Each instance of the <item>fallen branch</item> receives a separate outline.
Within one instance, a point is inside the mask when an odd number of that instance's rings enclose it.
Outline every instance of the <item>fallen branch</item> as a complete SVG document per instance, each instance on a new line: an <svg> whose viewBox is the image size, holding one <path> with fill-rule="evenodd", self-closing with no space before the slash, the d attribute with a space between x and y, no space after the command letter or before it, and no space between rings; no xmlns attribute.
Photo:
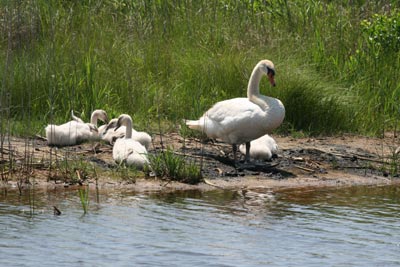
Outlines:
<svg viewBox="0 0 400 267"><path fill-rule="evenodd" d="M220 189L224 189L224 188L211 182L207 179L203 178L204 182L209 185Z"/></svg>

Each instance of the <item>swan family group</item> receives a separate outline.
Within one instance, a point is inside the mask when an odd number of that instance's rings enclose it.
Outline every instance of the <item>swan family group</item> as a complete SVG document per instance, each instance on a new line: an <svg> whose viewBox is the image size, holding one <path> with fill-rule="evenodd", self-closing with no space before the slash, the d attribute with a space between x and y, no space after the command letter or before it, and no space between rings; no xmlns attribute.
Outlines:
<svg viewBox="0 0 400 267"><path fill-rule="evenodd" d="M198 120L185 120L187 127L204 132L210 138L219 139L232 145L235 165L237 161L237 148L245 155L245 161L249 162L250 158L259 159L269 159L277 151L277 145L274 139L268 135L273 130L280 126L285 116L285 109L283 103L278 99L260 94L259 85L263 74L267 76L271 85L275 87L275 66L270 60L261 60L254 68L250 77L247 90L247 97L235 98L218 102L201 116ZM96 140L101 139L113 145L113 159L118 163L122 162L140 169L145 165L149 163L147 151L152 141L151 136L145 132L135 131L132 127L132 119L128 114L123 114L109 121L105 110L96 110L92 113L90 123L85 123L72 113L72 121L59 125L47 125L46 130L46 136L49 145L63 146L76 144L88 140ZM97 120L101 120L107 124L97 127Z"/></svg>
<svg viewBox="0 0 400 267"><path fill-rule="evenodd" d="M137 131L132 128L132 119L128 114L123 114L118 117L108 121L107 113L103 110L96 110L92 112L90 123L86 123L81 119L77 117L71 112L73 120L61 125L56 125L50 124L45 128L48 145L63 146L74 145L85 141L94 140L103 140L113 145L113 158L118 164L123 162L127 165L134 166L141 170L145 165L149 163L147 152L153 139L148 133ZM98 120L105 122L103 126L97 127Z"/></svg>

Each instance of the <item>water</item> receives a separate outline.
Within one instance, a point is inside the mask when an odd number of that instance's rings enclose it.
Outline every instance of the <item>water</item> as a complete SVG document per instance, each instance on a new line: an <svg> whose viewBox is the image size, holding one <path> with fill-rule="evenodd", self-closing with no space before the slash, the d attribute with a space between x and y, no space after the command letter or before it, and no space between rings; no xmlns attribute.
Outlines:
<svg viewBox="0 0 400 267"><path fill-rule="evenodd" d="M1 191L0 196L0 266L291 266L400 266L400 186L361 187L309 190L303 189L289 190L272 194L268 192L248 192L244 195L234 191L188 192L145 194L118 191L91 193L89 212L85 216L76 190L58 190L47 192L36 192ZM53 204L63 212L61 216L53 215Z"/></svg>

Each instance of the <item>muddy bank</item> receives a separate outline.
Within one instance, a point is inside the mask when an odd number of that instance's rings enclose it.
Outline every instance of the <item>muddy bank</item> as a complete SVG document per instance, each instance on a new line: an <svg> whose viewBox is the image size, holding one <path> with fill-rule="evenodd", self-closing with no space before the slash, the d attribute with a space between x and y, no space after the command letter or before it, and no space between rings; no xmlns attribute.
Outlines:
<svg viewBox="0 0 400 267"><path fill-rule="evenodd" d="M104 143L87 143L71 147L60 148L48 147L45 140L39 138L29 139L11 138L3 143L1 165L1 187L6 188L25 188L33 186L43 188L67 187L71 188L87 184L93 187L104 188L123 188L141 191L150 191L189 190L193 189L208 190L217 189L268 188L277 190L286 188L303 187L347 186L354 185L381 185L399 183L399 171L400 159L394 152L399 143L398 138L390 137L383 139L349 135L333 137L313 138L298 138L274 136L279 146L278 156L267 162L259 162L235 169L232 161L231 146L216 142L205 142L201 140L190 138L185 139L174 133L162 135L153 135L153 144L148 153L158 153L169 146L176 154L182 155L201 166L205 181L197 185L190 185L152 177L145 177L143 173L138 173L134 179L127 180L112 174L116 172L116 166L112 159L112 147ZM67 164L71 160L89 163L96 168L95 174L80 173L79 166L72 168L68 171L60 171L61 164ZM82 180L71 182L67 176L77 174ZM10 171L10 159L13 163Z"/></svg>

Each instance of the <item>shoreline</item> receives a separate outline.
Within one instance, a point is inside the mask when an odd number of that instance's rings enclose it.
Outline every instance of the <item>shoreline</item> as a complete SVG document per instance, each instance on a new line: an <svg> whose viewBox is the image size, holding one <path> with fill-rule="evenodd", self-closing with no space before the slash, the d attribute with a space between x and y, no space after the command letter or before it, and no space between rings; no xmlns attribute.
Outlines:
<svg viewBox="0 0 400 267"><path fill-rule="evenodd" d="M2 172L0 188L7 189L22 189L33 188L43 190L51 190L61 188L79 188L79 183L70 185L64 180L66 175L59 170L53 170L55 174L44 167L43 163L47 162L47 168L55 162L59 164L69 157L77 156L93 166L100 166L101 170L96 172L97 181L89 175L81 184L89 184L90 188L125 190L131 190L139 192L168 192L182 190L198 190L202 191L217 190L239 190L243 189L272 190L282 190L294 188L303 188L342 187L362 185L381 186L387 185L400 184L399 172L389 176L390 164L395 164L400 167L400 158L393 154L399 142L398 138L389 137L384 139L350 135L314 138L297 138L281 136L273 136L279 145L278 157L270 162L259 163L258 168L240 170L238 173L227 159L230 155L230 146L222 143L204 143L200 140L192 138L184 138L175 133L171 133L161 136L153 135L153 145L149 153L157 153L165 147L169 146L178 154L183 154L191 159L202 158L202 169L204 181L196 185L187 184L156 178L143 178L143 173L129 182L119 177L110 178L110 173L116 173L111 154L112 148L105 143L87 143L71 147L61 148L48 147L45 140L33 139L11 138L9 151L20 165L15 173ZM30 153L32 166L25 166L23 160L26 150ZM57 177L58 182L48 180L51 175ZM4 166L8 163L3 161Z"/></svg>
<svg viewBox="0 0 400 267"><path fill-rule="evenodd" d="M346 174L344 177L342 172L330 172L330 173L312 177L304 174L291 178L275 179L255 176L235 177L229 177L205 178L203 182L193 185L172 181L150 178L139 178L133 183L120 180L102 179L97 183L91 180L86 182L82 185L76 184L71 185L60 182L56 184L53 180L48 182L41 179L32 179L31 184L24 183L20 186L22 191L32 189L42 191L48 191L60 189L71 190L89 186L90 190L127 190L142 193L148 192L149 193L182 191L191 190L201 191L222 190L234 191L243 189L264 191L262 190L280 191L293 189L308 188L314 190L321 188L342 188L354 186L379 186L400 185L400 179L396 178L389 178L375 175L365 176ZM10 190L19 190L19 186L17 181L9 181L6 183L1 183L0 188Z"/></svg>

